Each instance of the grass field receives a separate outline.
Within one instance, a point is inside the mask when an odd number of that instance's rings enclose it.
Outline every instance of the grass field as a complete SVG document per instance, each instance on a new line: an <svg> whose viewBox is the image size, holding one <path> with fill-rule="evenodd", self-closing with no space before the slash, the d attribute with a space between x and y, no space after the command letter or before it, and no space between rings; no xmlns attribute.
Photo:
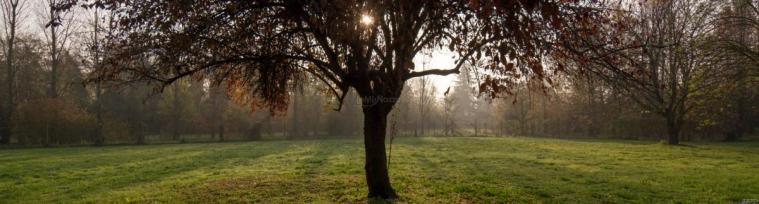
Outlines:
<svg viewBox="0 0 759 204"><path fill-rule="evenodd" d="M677 202L694 203L717 202L739 202L744 199L759 199L759 143L736 143L690 144L686 146L667 146L649 142L605 140L565 140L522 138L404 138L396 140L392 147L391 181L400 195L399 202L420 203L564 202L577 203L620 202L624 203ZM102 202L193 202L197 203L216 202L365 202L362 140L312 140L308 141L269 141L257 142L94 147L0 150L0 203Z"/></svg>

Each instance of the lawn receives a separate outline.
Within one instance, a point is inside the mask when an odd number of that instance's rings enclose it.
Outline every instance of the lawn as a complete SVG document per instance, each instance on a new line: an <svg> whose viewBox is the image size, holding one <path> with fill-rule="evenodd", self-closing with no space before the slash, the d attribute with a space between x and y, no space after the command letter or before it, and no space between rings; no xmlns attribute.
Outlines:
<svg viewBox="0 0 759 204"><path fill-rule="evenodd" d="M391 181L400 195L399 202L418 203L487 203L498 202L592 203L607 202L620 203L681 202L688 203L739 202L744 199L759 199L759 143L692 143L687 146L668 146L650 142L607 140L565 140L564 139L506 138L405 138L394 140L390 165ZM191 202L195 203L218 202L316 203L335 202L365 202L362 140L339 140L273 141L252 142L93 147L47 148L0 150L0 203L95 202L99 203L150 202Z"/></svg>

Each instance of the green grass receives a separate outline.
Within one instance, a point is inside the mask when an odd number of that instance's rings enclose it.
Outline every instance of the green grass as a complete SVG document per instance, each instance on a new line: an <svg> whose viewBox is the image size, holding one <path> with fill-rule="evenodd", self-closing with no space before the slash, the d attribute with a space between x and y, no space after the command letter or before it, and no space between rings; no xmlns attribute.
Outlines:
<svg viewBox="0 0 759 204"><path fill-rule="evenodd" d="M487 203L500 202L591 203L607 202L622 203L679 202L688 203L739 202L743 199L759 199L759 143L733 143L691 144L687 146L669 146L648 142L605 140L565 140L522 138L404 138L394 141L390 166L392 182L401 197L398 202L421 203ZM0 203L94 202L99 203L152 202L191 202L195 203L218 202L299 202L319 203L330 202L365 202L362 140L313 140L309 141L278 141L205 144L177 144L130 146L51 148L0 150Z"/></svg>

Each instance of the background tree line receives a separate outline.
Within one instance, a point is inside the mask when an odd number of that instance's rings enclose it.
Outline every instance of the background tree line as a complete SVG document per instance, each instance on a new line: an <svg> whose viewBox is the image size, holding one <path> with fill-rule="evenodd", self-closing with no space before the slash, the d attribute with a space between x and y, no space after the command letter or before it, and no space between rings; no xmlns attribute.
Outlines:
<svg viewBox="0 0 759 204"><path fill-rule="evenodd" d="M390 116L394 136L495 136L512 135L558 137L593 137L635 139L668 139L672 144L684 140L737 140L750 138L759 124L759 66L757 2L749 0L733 0L728 4L719 1L673 0L660 1L621 2L613 5L613 22L593 42L608 42L605 47L580 46L565 53L577 56L573 61L557 61L551 66L561 66L564 74L547 73L549 79L518 80L508 95L495 98L477 93L485 77L471 71L486 65L474 64L468 67L448 87L440 87L431 76L411 79ZM221 84L206 80L183 79L159 92L150 84L131 83L125 84L101 82L85 84L88 74L104 65L100 60L109 52L101 44L110 34L111 14L104 11L77 9L60 11L50 7L57 1L2 0L3 23L0 82L0 135L3 143L30 145L137 143L346 137L359 137L361 133L361 102L355 92L348 92L340 112L332 111L339 101L330 95L328 87L320 85L317 79L304 76L298 80L311 81L290 89L291 102L285 111L254 110L242 103ZM142 66L150 66L150 56L146 56Z"/></svg>

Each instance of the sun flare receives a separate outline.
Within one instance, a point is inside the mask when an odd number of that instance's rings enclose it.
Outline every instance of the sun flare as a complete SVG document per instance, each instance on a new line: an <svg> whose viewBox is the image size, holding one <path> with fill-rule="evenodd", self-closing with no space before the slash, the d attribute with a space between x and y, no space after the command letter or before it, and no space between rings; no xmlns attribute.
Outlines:
<svg viewBox="0 0 759 204"><path fill-rule="evenodd" d="M366 25L371 25L373 22L374 21L372 17L368 15L365 14L361 16L361 21L360 19L361 24Z"/></svg>

